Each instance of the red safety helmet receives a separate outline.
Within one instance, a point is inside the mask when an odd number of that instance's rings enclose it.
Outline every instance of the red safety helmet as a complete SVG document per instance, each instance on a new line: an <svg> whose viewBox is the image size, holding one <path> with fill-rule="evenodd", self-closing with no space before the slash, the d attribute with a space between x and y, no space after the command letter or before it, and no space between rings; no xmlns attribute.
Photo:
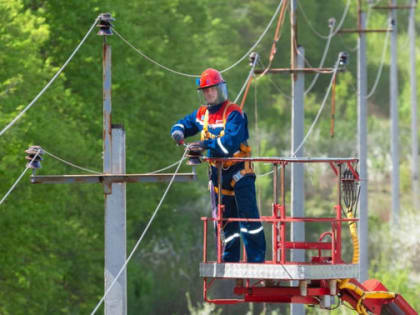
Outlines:
<svg viewBox="0 0 420 315"><path fill-rule="evenodd" d="M224 81L222 76L220 72L211 68L207 68L201 75L199 80L197 80L198 89L201 100L209 105L216 105L222 103L228 99L228 95L226 82ZM213 100L209 101L204 95L203 90L212 87L217 87L217 98Z"/></svg>

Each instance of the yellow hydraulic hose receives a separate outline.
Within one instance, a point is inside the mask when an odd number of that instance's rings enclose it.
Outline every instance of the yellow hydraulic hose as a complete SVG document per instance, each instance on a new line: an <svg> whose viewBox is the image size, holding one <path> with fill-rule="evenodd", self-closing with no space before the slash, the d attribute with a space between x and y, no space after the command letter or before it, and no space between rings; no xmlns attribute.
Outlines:
<svg viewBox="0 0 420 315"><path fill-rule="evenodd" d="M358 238L356 222L354 221L350 221L348 222L353 245L353 256L352 263L355 264L359 263L360 254L359 249L359 242ZM352 211L347 210L346 213L348 219L353 219L354 217Z"/></svg>
<svg viewBox="0 0 420 315"><path fill-rule="evenodd" d="M350 279L348 279L338 280L339 284L339 288L342 289L346 289L355 293L359 296L361 297L358 302L356 309L359 315L360 314L364 315L368 315L368 314L365 307L362 305L361 304L362 298L366 292L354 284L349 282Z"/></svg>
<svg viewBox="0 0 420 315"><path fill-rule="evenodd" d="M357 285L350 283L350 279L344 279L342 280L338 280L339 288L342 289L346 289L355 293L360 297L356 307L356 311L360 314L364 315L368 315L366 308L362 305L363 299L388 299L393 298L397 295L393 292L379 291L365 291ZM360 256L359 247L359 242L357 232L356 222L352 221L349 221L349 227L352 240L353 244L353 256L352 263L356 265L359 261ZM353 219L354 217L352 211L349 209L347 209L346 214L348 219Z"/></svg>

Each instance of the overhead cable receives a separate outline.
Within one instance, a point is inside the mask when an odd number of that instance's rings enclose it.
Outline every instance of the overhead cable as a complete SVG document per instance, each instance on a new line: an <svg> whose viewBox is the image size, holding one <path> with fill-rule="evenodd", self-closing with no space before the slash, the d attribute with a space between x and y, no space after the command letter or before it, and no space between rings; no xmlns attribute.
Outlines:
<svg viewBox="0 0 420 315"><path fill-rule="evenodd" d="M271 84L273 85L280 94L290 100L292 100L292 97L282 90L281 89L277 84L273 81L272 76L268 76L269 79ZM260 65L265 69L266 67L261 61L260 59L259 61ZM260 78L259 76L258 79Z"/></svg>
<svg viewBox="0 0 420 315"><path fill-rule="evenodd" d="M321 105L320 109L319 109L317 114L309 129L304 138L296 149L295 152L292 153L291 157L296 157L297 152L298 152L306 141L309 136L312 132L314 127L318 120L323 109L324 108L329 95L335 78L339 67L342 54L340 52L339 58L338 58L333 70L331 80ZM257 176L262 177L273 173L273 170L270 171L265 173Z"/></svg>
<svg viewBox="0 0 420 315"><path fill-rule="evenodd" d="M161 206L177 174L181 165L181 163L185 157L186 153L188 150L186 149L183 154L182 158L180 159L177 167L162 197L152 215L150 219L142 233L140 237L137 241L134 247L125 261L123 265L98 303L94 309L91 313L91 315L95 314L98 309L104 301L104 300L115 284L125 269L126 269L127 265L133 256L136 250L139 246L148 230L155 217Z"/></svg>
<svg viewBox="0 0 420 315"><path fill-rule="evenodd" d="M63 163L78 169L94 174L101 174L102 172L97 171L82 167L71 162L65 160L49 152L43 147L43 152L55 159Z"/></svg>
<svg viewBox="0 0 420 315"><path fill-rule="evenodd" d="M330 34L328 37L324 51L319 65L319 68L323 68L326 57L328 53L332 37L333 27L331 27L330 30ZM321 73L317 72L314 77L308 88L305 90L304 95L307 95L312 89L317 81L318 78L320 74ZM300 54L299 50L297 50L299 54Z"/></svg>
<svg viewBox="0 0 420 315"><path fill-rule="evenodd" d="M63 159L49 152L43 147L43 152L55 159L64 163L75 168L94 174L102 174L102 172L82 167L73 163ZM166 170L171 168L177 165L181 160L179 160L163 168L156 170L145 173L147 174L154 174L159 173ZM182 159L185 160L185 159L186 158Z"/></svg>
<svg viewBox="0 0 420 315"><path fill-rule="evenodd" d="M295 152L292 153L292 157L296 157L297 152L298 152L306 141L310 134L312 133L313 129L319 118L325 105L331 90L334 81L339 67L341 56L341 52L338 58L333 70L330 83L328 87L325 95L319 110L314 120L304 138L297 148L296 148Z"/></svg>
<svg viewBox="0 0 420 315"><path fill-rule="evenodd" d="M163 168L150 172L146 173L147 174L154 174L159 173L163 171L171 168L177 165L184 160L185 160L185 156L184 158L173 163Z"/></svg>
<svg viewBox="0 0 420 315"><path fill-rule="evenodd" d="M271 67L275 55L277 51L277 42L279 41L281 34L283 24L284 24L286 9L287 8L289 3L288 0L284 0L282 5L277 24L271 50L270 53L269 59L269 63L267 67L260 75L257 79L259 79L265 75Z"/></svg>
<svg viewBox="0 0 420 315"><path fill-rule="evenodd" d="M251 79L254 74L255 67L257 62L258 62L259 57L260 56L256 55L251 66L251 68L246 80L245 81L238 94L235 99L233 103L237 103L244 90L247 85L248 81Z"/></svg>
<svg viewBox="0 0 420 315"><path fill-rule="evenodd" d="M385 62L386 53L389 39L389 36L390 32L387 32L386 37L384 43L382 54L381 61L376 77L375 81L369 93L367 94L366 99L370 98L375 92L379 82L380 78L382 74L383 67Z"/></svg>
<svg viewBox="0 0 420 315"><path fill-rule="evenodd" d="M114 28L113 27L113 32L124 42L130 47L147 60L152 63L172 73L186 77L197 78L195 77L200 77L200 75L194 74L190 74L174 70L168 67L161 64L150 57L137 48L133 45L126 39Z"/></svg>
<svg viewBox="0 0 420 315"><path fill-rule="evenodd" d="M28 109L29 110L42 95L50 86L61 73L72 59L77 52L84 43L87 38L97 23L99 19L99 17L97 17L91 26L86 34L71 54L70 56L63 65L56 73L52 78L44 87L38 94L20 113L5 127L0 132L0 136L2 136L10 127L14 125L16 121L20 119L25 113Z"/></svg>
<svg viewBox="0 0 420 315"><path fill-rule="evenodd" d="M118 32L113 27L113 32L130 47L147 60L164 69L175 74L187 77L195 78L201 76L196 74L190 74L174 70L168 67L161 64L145 54L141 50L137 48L126 39ZM271 26L273 22L281 7L283 0L281 0L276 10L267 26L263 32L251 48L238 60L230 66L220 71L222 73L228 71L233 68L246 58L252 50L253 50L257 47Z"/></svg>
<svg viewBox="0 0 420 315"><path fill-rule="evenodd" d="M0 201L0 205L2 204L14 189L16 186L20 181L30 167L30 166L38 156L41 152L41 149L39 149L38 152L37 152L29 163L27 163L26 167L23 172L22 172L18 178L7 192Z"/></svg>
<svg viewBox="0 0 420 315"><path fill-rule="evenodd" d="M280 0L279 4L274 13L270 21L265 29L253 46L243 55L240 59L230 66L220 71L222 73L228 71L234 67L247 57L259 44L271 26L277 15L278 14L284 0Z"/></svg>
<svg viewBox="0 0 420 315"><path fill-rule="evenodd" d="M299 7L301 11L304 18L312 31L319 37L325 40L329 39L330 36L334 37L338 32L341 28L343 24L348 13L351 1L352 0L347 0L347 3L340 21L335 30L332 34L328 35L323 35L318 32L313 26L309 19L306 15L301 5L300 6L300 1L297 1Z"/></svg>
<svg viewBox="0 0 420 315"><path fill-rule="evenodd" d="M95 174L101 174L101 172L83 167L63 159L49 152L43 148L43 151L48 155L55 159L75 168L77 168L84 171ZM251 78L254 73L254 68L255 70L256 63L259 59L257 55L253 63L250 71L240 91L235 99L234 103L236 103L240 97L244 90L244 89L248 82ZM163 168L153 171L145 173L147 174L155 174L171 168L183 161L185 158L182 159L177 161Z"/></svg>

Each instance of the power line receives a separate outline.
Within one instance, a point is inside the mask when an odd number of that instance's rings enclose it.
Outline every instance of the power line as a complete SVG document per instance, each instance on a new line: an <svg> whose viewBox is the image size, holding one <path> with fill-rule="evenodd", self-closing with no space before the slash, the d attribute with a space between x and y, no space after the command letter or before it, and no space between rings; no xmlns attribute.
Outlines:
<svg viewBox="0 0 420 315"><path fill-rule="evenodd" d="M83 167L71 162L57 156L49 152L43 147L42 149L46 154L59 161L63 163L78 169L94 174L102 174L102 172L95 170L90 169ZM255 62L254 62L252 67L243 86L242 87L235 100L234 102L235 104L240 97L247 83L253 74L255 67ZM153 171L145 173L148 174L155 174L171 168L178 164L180 162L186 159L184 158L182 159L177 161L163 168Z"/></svg>
<svg viewBox="0 0 420 315"><path fill-rule="evenodd" d="M155 60L148 56L139 49L137 48L126 39L118 32L113 27L113 32L130 47L147 60L164 69L175 74L187 77L193 78L200 77L200 75L184 73L170 68L166 66L161 64ZM281 0L266 28L251 48L238 60L230 66L220 71L222 73L228 71L237 65L247 57L251 51L253 51L259 44L271 26L273 22L281 7L283 0Z"/></svg>
<svg viewBox="0 0 420 315"><path fill-rule="evenodd" d="M336 76L338 69L341 57L341 53L334 67L330 83L328 87L325 95L320 108L319 110L307 133L302 141L296 149L295 152L292 153L292 157L295 157L297 153L306 141L309 136L312 132L314 127L317 122L324 107L325 107L326 101L328 97L331 90L334 79ZM265 173L257 176L262 177L273 173L273 170L270 171Z"/></svg>
<svg viewBox="0 0 420 315"><path fill-rule="evenodd" d="M328 97L332 87L339 65L341 57L341 53L334 67L332 75L331 80L326 93L323 100L320 108L313 122L303 140L292 154L293 157L295 157L297 153L306 141L309 136L312 132L314 127L318 120L322 111L325 106Z"/></svg>
<svg viewBox="0 0 420 315"><path fill-rule="evenodd" d="M386 51L386 49L388 45L389 36L390 32L387 32L383 48L381 60L381 63L378 70L376 78L371 90L366 97L367 99L371 97L374 93L375 92L379 82L382 72L385 61Z"/></svg>
<svg viewBox="0 0 420 315"><path fill-rule="evenodd" d="M299 0L298 2L297 0L298 6L305 20L310 28L316 35L322 39L327 40L328 40L330 36L334 37L338 32L340 30L343 23L348 13L351 1L347 0L347 3L342 16L339 23L337 27L333 33L326 36L319 33L313 26L302 7Z"/></svg>
<svg viewBox="0 0 420 315"><path fill-rule="evenodd" d="M150 172L146 173L147 174L154 174L159 173L165 170L169 169L173 167L184 160L186 159L184 158L182 159L177 161L163 168Z"/></svg>
<svg viewBox="0 0 420 315"><path fill-rule="evenodd" d="M263 32L253 46L236 62L229 67L226 68L220 71L222 73L227 71L231 69L241 62L243 60L256 48L263 38L271 26L276 16L279 12L283 2L283 0L280 0L279 4L274 13L269 23Z"/></svg>
<svg viewBox="0 0 420 315"><path fill-rule="evenodd" d="M281 89L277 84L273 81L272 76L268 76L270 82L280 94L290 100L293 98ZM258 61L264 70L267 67L261 62L263 61L259 60ZM261 76L257 78L257 81L261 79L262 78Z"/></svg>
<svg viewBox="0 0 420 315"><path fill-rule="evenodd" d="M236 104L244 90L248 82L251 78L254 73L255 67L257 62L258 62L259 57L258 54L255 58L253 63L252 64L251 69L248 75L246 80L245 81L238 94L233 103L235 103Z"/></svg>
<svg viewBox="0 0 420 315"><path fill-rule="evenodd" d="M131 252L118 273L98 303L94 309L91 313L91 315L95 314L96 312L103 302L105 298L113 287L124 270L125 270L128 263L131 259L144 237L148 230L163 202L179 170L182 161L185 157L187 150L185 150L181 159L180 160L178 165L163 195L146 226Z"/></svg>
<svg viewBox="0 0 420 315"><path fill-rule="evenodd" d="M87 38L97 23L99 19L99 17L97 17L86 34L77 46L70 56L63 65L56 73L52 78L38 94L16 117L2 130L0 132L0 136L2 136L10 127L14 125L16 121L22 117L26 111L30 109L35 103L49 87L61 73L77 52L84 43Z"/></svg>
<svg viewBox="0 0 420 315"><path fill-rule="evenodd" d="M38 156L41 152L41 149L39 149L32 159L27 165L23 172L22 172L18 178L11 187L0 201L0 205L2 204L14 189L16 186L20 181L30 167L30 166L32 163Z"/></svg>
<svg viewBox="0 0 420 315"><path fill-rule="evenodd" d="M89 169L78 165L63 159L49 152L43 147L42 149L46 154L59 161L63 162L63 163L78 169L94 174L102 174L102 172L95 170ZM181 160L179 160L163 168L156 170L145 173L147 174L155 174L171 168L178 164L181 161L185 160L185 158Z"/></svg>
<svg viewBox="0 0 420 315"><path fill-rule="evenodd" d="M78 169L94 174L101 174L101 172L82 167L71 162L65 160L49 152L43 148L42 148L45 153L55 159L63 163Z"/></svg>
<svg viewBox="0 0 420 315"><path fill-rule="evenodd" d="M314 33L319 37L322 39L327 39L330 37L328 36L323 35L317 31L314 27L303 9L303 8L300 3L300 1L297 1L298 5L299 8L307 24L313 32Z"/></svg>
<svg viewBox="0 0 420 315"><path fill-rule="evenodd" d="M323 68L324 63L329 50L330 45L332 37L333 27L330 28L330 33L328 37L324 51L319 65L319 68ZM315 75L315 76L307 89L305 90L304 95L307 95L312 89L317 81L318 78L320 74L318 71ZM300 54L299 50L297 50L299 54Z"/></svg>
<svg viewBox="0 0 420 315"><path fill-rule="evenodd" d="M190 74L174 70L168 67L161 64L150 57L137 48L133 45L126 39L114 28L113 27L113 32L124 42L130 47L147 60L152 63L168 71L181 76L189 77L193 78L200 77L200 75L192 74Z"/></svg>

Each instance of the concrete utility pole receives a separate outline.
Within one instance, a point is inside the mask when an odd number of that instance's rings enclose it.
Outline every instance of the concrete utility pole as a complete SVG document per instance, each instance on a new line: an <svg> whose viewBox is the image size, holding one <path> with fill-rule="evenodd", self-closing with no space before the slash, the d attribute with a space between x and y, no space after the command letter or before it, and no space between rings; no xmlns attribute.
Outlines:
<svg viewBox="0 0 420 315"><path fill-rule="evenodd" d="M409 27L410 49L410 75L411 97L411 126L412 158L412 189L413 207L414 209L418 208L419 198L419 161L418 140L417 117L417 90L416 67L416 45L415 16L416 0L412 0L411 5L409 19Z"/></svg>
<svg viewBox="0 0 420 315"><path fill-rule="evenodd" d="M367 108L367 74L366 41L366 34L373 33L385 33L391 31L390 29L366 29L366 15L362 11L362 1L358 0L358 22L357 29L343 29L339 31L340 34L347 33L358 33L358 66L357 76L358 82L357 86L358 116L358 142L359 164L360 183L359 214L358 235L360 242L360 258L359 262L360 270L359 280L364 281L368 279L368 271L369 267L368 254L368 181L367 158L367 117L368 113ZM372 9L389 9L389 7L375 6Z"/></svg>
<svg viewBox="0 0 420 315"><path fill-rule="evenodd" d="M292 80L292 95L293 99L292 112L292 128L291 132L292 136L291 150L292 154L294 153L303 140L304 136L304 73L301 72L296 74L296 80ZM292 163L291 170L291 207L293 217L304 217L304 168L303 163ZM304 222L295 222L291 224L291 242L305 242L305 226ZM305 250L299 249L293 249L291 252L292 261L305 262ZM297 67L302 68L304 67L304 48L300 46L296 48L300 51L297 57ZM300 304L292 304L292 314L305 314L304 305ZM303 146L296 153L296 157L303 157L304 153Z"/></svg>
<svg viewBox="0 0 420 315"><path fill-rule="evenodd" d="M103 183L105 199L105 293L125 263L126 259L126 183L143 182L159 182L170 181L175 174L162 173L156 174L125 174L126 166L125 132L122 125L112 125L111 116L111 48L106 41L106 37L112 35L112 17L108 12L100 15L98 24L99 30L98 35L104 36L103 47L103 174L93 175L61 175L31 176L31 183L57 184L62 183ZM105 298L105 315L127 315L127 291L126 270L124 270ZM174 181L190 181L196 178L195 173L180 173L175 175Z"/></svg>
<svg viewBox="0 0 420 315"><path fill-rule="evenodd" d="M292 81L292 123L291 132L292 136L291 143L291 153L294 154L297 148L301 143L304 137L304 72L292 73L291 75ZM304 165L293 163L291 169L291 207L292 217L304 217ZM296 13L298 0L292 0L290 8L291 42L291 69L304 68L304 51L303 47L297 47L297 20ZM305 242L305 226L303 222L296 222L291 224L291 242ZM305 250L291 250L291 257L292 261L305 262ZM305 315L305 309L303 304L291 304L290 314L295 315ZM303 145L296 154L296 158L303 156Z"/></svg>
<svg viewBox="0 0 420 315"><path fill-rule="evenodd" d="M358 95L358 140L359 162L359 174L361 179L360 184L359 215L359 227L358 232L360 248L360 259L359 264L360 268L359 281L364 281L368 279L368 195L368 182L367 159L367 79L366 56L366 37L364 32L359 32L358 43L358 64L357 69ZM359 5L359 22L358 28L362 30L366 30L366 17Z"/></svg>
<svg viewBox="0 0 420 315"><path fill-rule="evenodd" d="M391 221L394 226L398 226L399 222L399 210L400 204L399 195L400 191L399 186L400 182L399 173L399 137L398 114L398 85L397 44L397 10L404 9L410 9L413 16L413 23L414 21L414 10L416 7L416 0L412 0L411 5L397 5L397 0L389 0L389 6L374 6L373 9L388 10L390 19L392 25L391 42L390 79L390 105L391 127L391 147L392 169L391 177L392 201L392 208ZM410 82L412 87L416 88L415 81L415 73L414 75L414 80L412 76ZM410 54L415 55L415 45L413 49L410 45ZM416 93L412 91L412 107L413 105L413 94L416 99ZM415 179L414 174L415 168L413 165L413 183ZM413 152L416 145L417 147L417 140L415 145L413 142ZM415 123L412 116L412 128ZM416 153L413 154L413 160L414 156L418 154L418 149ZM418 168L418 161L415 166ZM413 66L412 61L411 62L411 66ZM414 72L415 70L415 63L414 65ZM414 52L411 52L412 48Z"/></svg>
<svg viewBox="0 0 420 315"><path fill-rule="evenodd" d="M105 291L108 289L125 262L126 256L126 182L121 183L111 183L111 194L105 194L105 287ZM110 291L105 299L105 315L123 314L127 314L127 291L126 270L124 270ZM112 125L112 163L111 174L125 174L126 155L125 152L125 132L123 126Z"/></svg>
<svg viewBox="0 0 420 315"><path fill-rule="evenodd" d="M126 190L125 183L109 183L104 185L105 203L105 290L106 292L124 264L126 257ZM112 19L110 15L103 14L101 20L103 25L108 27L108 29L101 28L98 35L103 36L103 155L103 174L125 174L125 133L123 127L113 129L111 122L112 105L111 100L111 48L106 41L107 36L112 35L111 24ZM106 315L127 315L126 269L106 296L104 302Z"/></svg>
<svg viewBox="0 0 420 315"><path fill-rule="evenodd" d="M400 202L399 198L400 188L399 163L399 129L398 120L399 122L398 113L398 78L397 51L398 47L397 38L397 12L395 8L391 8L389 13L393 30L391 34L391 49L390 72L390 106L391 128L391 147L392 169L391 179L392 183L391 187L392 189L391 193L392 197L392 224L396 227L399 223L399 212ZM396 7L396 0L391 0L391 5Z"/></svg>
<svg viewBox="0 0 420 315"><path fill-rule="evenodd" d="M331 68L305 68L304 61L304 48L297 45L297 20L296 18L297 0L290 0L290 7L291 43L291 64L290 68L268 68L264 70L255 70L254 73L273 74L282 73L291 75L292 83L292 98L293 106L292 110L291 147L292 155L304 139L304 77L305 73L334 74L335 69ZM291 176L291 217L304 217L304 165L292 163ZM291 240L294 242L305 242L305 227L303 222L298 223L292 223L291 230ZM305 261L305 251L300 249L291 249L291 261L301 262ZM305 315L304 304L291 304L290 313L294 315ZM303 157L303 145L296 154L296 157ZM292 281L290 285L296 287L296 284ZM277 198L275 194L274 199L277 204ZM277 168L275 168L275 174L277 174Z"/></svg>

